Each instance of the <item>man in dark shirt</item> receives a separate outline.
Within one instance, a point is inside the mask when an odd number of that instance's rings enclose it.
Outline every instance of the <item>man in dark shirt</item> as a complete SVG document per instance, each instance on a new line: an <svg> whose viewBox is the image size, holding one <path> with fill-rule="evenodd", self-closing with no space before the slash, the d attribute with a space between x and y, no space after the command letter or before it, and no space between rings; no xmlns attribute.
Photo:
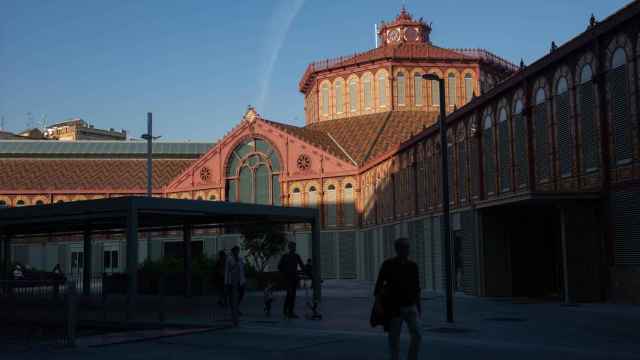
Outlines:
<svg viewBox="0 0 640 360"><path fill-rule="evenodd" d="M296 293L298 280L298 265L301 270L304 269L304 265L300 257L296 252L296 242L289 242L288 246L289 252L283 255L279 261L278 270L283 273L286 284L286 296L284 304L284 316L287 318L298 318L298 316L294 313Z"/></svg>
<svg viewBox="0 0 640 360"><path fill-rule="evenodd" d="M385 322L385 331L388 331L389 346L392 360L399 360L400 344L400 335L403 322L406 322L410 333L410 342L408 360L417 360L421 339L421 331L419 321L421 311L419 277L417 264L408 258L410 249L409 242L407 238L398 238L394 244L397 256L387 260L383 263L376 282L375 293L377 303L383 305L381 310L384 314Z"/></svg>

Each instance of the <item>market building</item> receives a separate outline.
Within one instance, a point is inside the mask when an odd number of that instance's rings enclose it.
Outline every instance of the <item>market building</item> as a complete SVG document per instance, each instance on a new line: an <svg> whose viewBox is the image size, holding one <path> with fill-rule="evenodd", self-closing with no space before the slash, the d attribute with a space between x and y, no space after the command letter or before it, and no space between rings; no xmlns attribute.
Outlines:
<svg viewBox="0 0 640 360"><path fill-rule="evenodd" d="M370 51L310 64L298 85L303 94L306 126L300 127L267 119L250 107L236 126L214 144L173 144L172 150L154 151L154 179L156 196L320 208L323 278L374 279L380 263L393 253L392 242L398 236L410 237L424 289L444 290L444 260L439 229L442 209L437 120L440 94L435 86L421 77L432 72L446 80L445 93L448 121L449 186L451 199L458 291L481 296L520 296L556 298L563 295L573 301L639 301L640 241L640 163L638 85L640 78L640 3L634 2L604 20L585 21L585 31L528 66L515 65L485 50L450 49L434 45L430 38L431 27L403 9L393 21L379 25L379 45ZM58 158L33 141L20 148L9 140L0 142L0 200L11 207L128 194L143 194L145 166L142 151L129 148L131 141L115 147L100 147L98 142L65 142L70 149ZM66 259L67 271L78 261L67 247L73 239L58 239L35 245L14 245L14 259L29 260L59 251L58 259ZM240 236L207 231L194 235L203 253L212 255L237 243ZM155 258L171 252L172 233L154 233L148 256ZM310 235L305 227L289 228L304 257L310 253ZM106 261L93 261L98 272ZM114 246L105 251L124 251Z"/></svg>

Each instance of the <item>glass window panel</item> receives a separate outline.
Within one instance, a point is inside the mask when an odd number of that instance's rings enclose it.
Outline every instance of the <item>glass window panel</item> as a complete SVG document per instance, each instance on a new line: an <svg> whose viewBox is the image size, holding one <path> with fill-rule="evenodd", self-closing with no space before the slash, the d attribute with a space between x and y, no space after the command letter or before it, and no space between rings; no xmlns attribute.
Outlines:
<svg viewBox="0 0 640 360"><path fill-rule="evenodd" d="M544 89L543 88L539 88L536 93L535 98L535 104L538 105L544 103L546 100L546 94Z"/></svg>
<svg viewBox="0 0 640 360"><path fill-rule="evenodd" d="M566 78L563 77L559 79L557 84L556 87L556 93L557 95L561 95L568 91L568 83L566 79Z"/></svg>
<svg viewBox="0 0 640 360"><path fill-rule="evenodd" d="M370 76L366 76L363 83L364 89L364 103L365 109L370 109L372 105L372 89L371 78Z"/></svg>
<svg viewBox="0 0 640 360"><path fill-rule="evenodd" d="M597 126L595 122L594 106L595 100L594 86L592 82L588 81L579 86L578 93L579 100L578 103L578 109L580 113L580 117L581 126L580 126L582 141L582 167L583 171L588 172L598 168L599 164L599 136Z"/></svg>
<svg viewBox="0 0 640 360"><path fill-rule="evenodd" d="M631 117L629 113L627 77L626 67L618 67L608 73L609 90L611 95L611 112L613 128L614 146L614 155L616 162L625 161L633 157L633 146Z"/></svg>
<svg viewBox="0 0 640 360"><path fill-rule="evenodd" d="M472 101L471 100L473 96L473 80L471 74L466 74L464 80L465 84L465 88L466 102Z"/></svg>
<svg viewBox="0 0 640 360"><path fill-rule="evenodd" d="M525 120L523 115L519 112L514 115L513 122L515 127L514 132L515 158L517 170L517 179L518 185L526 185L528 177L528 166L526 154L526 139Z"/></svg>
<svg viewBox="0 0 640 360"><path fill-rule="evenodd" d="M240 202L247 203L253 203L253 181L252 177L253 177L252 171L248 166L244 166L240 169L239 176L239 196Z"/></svg>
<svg viewBox="0 0 640 360"><path fill-rule="evenodd" d="M405 78L403 73L402 72L397 74L396 85L397 83L397 101L399 105L404 105L405 103Z"/></svg>
<svg viewBox="0 0 640 360"><path fill-rule="evenodd" d="M343 85L342 81L337 81L335 85L336 108L336 113L342 113L344 110L343 106L344 96L343 89Z"/></svg>
<svg viewBox="0 0 640 360"><path fill-rule="evenodd" d="M114 250L111 252L112 258L111 264L112 268L113 269L117 269L119 265L119 262L118 251Z"/></svg>
<svg viewBox="0 0 640 360"><path fill-rule="evenodd" d="M110 251L104 251L103 254L103 266L105 269L110 268L111 268L111 255Z"/></svg>
<svg viewBox="0 0 640 360"><path fill-rule="evenodd" d="M270 179L270 174L269 170L266 165L259 165L255 171L255 202L258 204L270 204L270 192L269 190L271 185L269 181Z"/></svg>
<svg viewBox="0 0 640 360"><path fill-rule="evenodd" d="M273 205L282 205L281 198L279 175L274 175L272 178L272 191Z"/></svg>
<svg viewBox="0 0 640 360"><path fill-rule="evenodd" d="M243 158L248 154L253 152L255 148L255 144L254 139L250 139L239 145L235 150L235 151L239 158Z"/></svg>
<svg viewBox="0 0 640 360"><path fill-rule="evenodd" d="M440 97L439 92L440 94L439 82L437 81L430 81L431 85L431 91L432 95L431 104L434 106L439 106L440 104Z"/></svg>
<svg viewBox="0 0 640 360"><path fill-rule="evenodd" d="M626 54L624 49L623 48L619 48L615 50L613 54L612 59L611 69L615 69L622 66L626 64Z"/></svg>
<svg viewBox="0 0 640 360"><path fill-rule="evenodd" d="M422 80L423 82L422 76L419 72L414 75L414 101L416 106L420 106L423 105L423 99Z"/></svg>
<svg viewBox="0 0 640 360"><path fill-rule="evenodd" d="M386 78L384 74L379 75L378 84L379 105L382 106L386 105L387 100L386 99Z"/></svg>
<svg viewBox="0 0 640 360"><path fill-rule="evenodd" d="M456 91L457 83L455 75L452 73L448 75L449 95L449 106L453 106L457 104L457 95Z"/></svg>
<svg viewBox="0 0 640 360"><path fill-rule="evenodd" d="M253 167L261 161L261 158L257 155L251 155L246 162L249 166Z"/></svg>
<svg viewBox="0 0 640 360"><path fill-rule="evenodd" d="M517 100L515 105L514 108L514 113L517 114L521 114L523 110L523 102L521 100Z"/></svg>
<svg viewBox="0 0 640 360"><path fill-rule="evenodd" d="M240 160L235 153L236 152L233 152L230 157L227 169L227 176L232 177L238 176L237 175L237 169L240 163Z"/></svg>
<svg viewBox="0 0 640 360"><path fill-rule="evenodd" d="M237 180L231 179L233 180L227 180L227 201L234 202L238 201L237 200Z"/></svg>
<svg viewBox="0 0 640 360"><path fill-rule="evenodd" d="M558 135L557 144L559 149L558 153L560 166L560 174L563 176L571 175L572 170L573 148L573 144L569 120L569 94L565 92L556 97L556 118L558 123L557 128Z"/></svg>
<svg viewBox="0 0 640 360"><path fill-rule="evenodd" d="M329 225L336 225L337 210L336 209L336 193L335 188L326 191L326 211L327 209L326 224Z"/></svg>
<svg viewBox="0 0 640 360"><path fill-rule="evenodd" d="M350 111L352 112L356 112L357 110L357 83L355 79L351 79L349 85L349 93Z"/></svg>
<svg viewBox="0 0 640 360"><path fill-rule="evenodd" d="M343 219L344 225L355 225L355 206L353 194L353 188L345 188L343 196L344 198Z"/></svg>
<svg viewBox="0 0 640 360"><path fill-rule="evenodd" d="M322 87L321 92L321 96L322 114L324 115L328 115L329 111L329 88L328 84L324 84Z"/></svg>
<svg viewBox="0 0 640 360"><path fill-rule="evenodd" d="M534 108L535 148L535 161L536 177L538 181L542 180L549 177L550 167L548 155L548 133L546 117L546 109L544 103L539 105Z"/></svg>
<svg viewBox="0 0 640 360"><path fill-rule="evenodd" d="M589 81L591 81L592 77L592 69L590 65L588 64L586 64L581 68L580 84L583 84Z"/></svg>
<svg viewBox="0 0 640 360"><path fill-rule="evenodd" d="M271 147L265 140L261 139L255 139L255 141L256 151L261 152L267 155L269 155L271 153L272 149Z"/></svg>

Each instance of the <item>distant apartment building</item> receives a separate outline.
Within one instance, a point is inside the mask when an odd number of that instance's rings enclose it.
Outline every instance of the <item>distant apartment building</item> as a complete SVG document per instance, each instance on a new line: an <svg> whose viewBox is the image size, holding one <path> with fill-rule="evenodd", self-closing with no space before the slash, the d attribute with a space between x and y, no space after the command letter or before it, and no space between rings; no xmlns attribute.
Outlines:
<svg viewBox="0 0 640 360"><path fill-rule="evenodd" d="M84 120L79 118L73 118L68 120L48 126L44 131L44 138L54 140L68 141L85 140L126 140L127 135L125 130L117 131L112 128L107 130L103 129L98 129Z"/></svg>

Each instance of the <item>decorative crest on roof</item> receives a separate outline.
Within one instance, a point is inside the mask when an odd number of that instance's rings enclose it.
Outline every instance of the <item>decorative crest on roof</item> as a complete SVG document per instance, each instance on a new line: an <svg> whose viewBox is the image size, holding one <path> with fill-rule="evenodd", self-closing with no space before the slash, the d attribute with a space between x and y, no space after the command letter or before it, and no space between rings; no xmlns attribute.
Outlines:
<svg viewBox="0 0 640 360"><path fill-rule="evenodd" d="M249 105L243 117L243 120L245 120L249 122L253 122L256 118L261 118L253 106Z"/></svg>
<svg viewBox="0 0 640 360"><path fill-rule="evenodd" d="M400 12L393 21L389 22L382 21L379 26L378 34L380 46L396 45L402 43L428 43L431 30L431 26L425 23L422 18L416 21L403 5Z"/></svg>

